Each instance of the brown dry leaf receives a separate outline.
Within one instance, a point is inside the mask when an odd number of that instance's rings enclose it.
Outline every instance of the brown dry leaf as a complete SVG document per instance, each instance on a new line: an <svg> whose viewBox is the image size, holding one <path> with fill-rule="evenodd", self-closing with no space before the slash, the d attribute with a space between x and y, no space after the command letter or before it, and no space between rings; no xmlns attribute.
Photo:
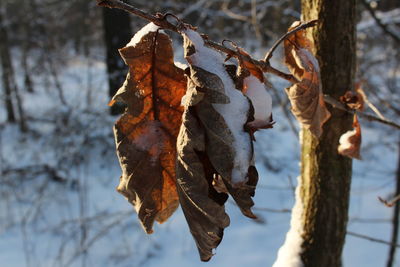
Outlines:
<svg viewBox="0 0 400 267"><path fill-rule="evenodd" d="M250 57L250 55L243 49L239 47L236 47L239 54L240 55L238 59L239 61L238 76L241 77L241 74L247 76L252 75L256 77L259 81L263 83L265 80L263 71L252 61L245 60L245 57Z"/></svg>
<svg viewBox="0 0 400 267"><path fill-rule="evenodd" d="M112 102L121 101L127 104L127 110L116 123L114 129L117 151L122 170L122 174L117 190L126 197L135 208L146 233L152 233L152 227L155 220L161 223L168 219L179 205L175 182L176 139L178 135L183 109L180 105L181 99L185 92L186 82L184 71L174 66L172 44L170 38L164 33L153 27L149 32L145 33L138 43L134 46L128 46L120 49L120 53L129 69L126 81L113 98Z"/></svg>
<svg viewBox="0 0 400 267"><path fill-rule="evenodd" d="M322 125L330 118L330 114L325 105L322 92L321 85L318 62L311 52L312 48L312 43L305 35L305 30L300 30L286 39L284 42L285 54L285 62L290 71L300 82L286 89L289 98L292 106L292 111L296 118L305 128L310 130L317 138L322 134ZM290 32L299 22L293 25L289 30Z"/></svg>
<svg viewBox="0 0 400 267"><path fill-rule="evenodd" d="M258 178L257 172L251 161L253 151L250 136L241 129L245 135L249 150L246 172L244 181L239 184L232 183L233 170L237 170L235 164L236 149L233 145L235 138L223 116L217 110L217 106L230 105L231 101L225 88L226 79L230 79L228 72L223 65L223 60L210 49L205 47L197 32L189 31L184 34L185 57L189 63L190 69L187 92L182 101L185 105L185 110L183 118L183 122L177 142L178 154L177 177L177 187L181 205L191 232L196 242L202 261L207 261L213 256L213 249L217 247L223 238L223 231L229 224L229 218L225 211L224 204L229 196L224 192L231 194L242 211L247 216L254 218L251 208L254 204L252 198ZM223 78L196 65L206 58L213 64L211 68L215 69ZM249 108L248 99L241 95ZM233 90L240 94L235 88L226 88L226 90Z"/></svg>
<svg viewBox="0 0 400 267"><path fill-rule="evenodd" d="M338 149L338 153L344 156L347 156L351 158L361 159L360 152L362 138L361 135L361 128L356 114L354 114L353 125L353 130L349 131L348 131L340 137Z"/></svg>
<svg viewBox="0 0 400 267"><path fill-rule="evenodd" d="M224 228L228 227L230 222L228 215L225 212L224 204L229 196L224 193L218 193L212 185L213 177L216 171L210 162L205 151L205 132L199 121L194 107L189 107L184 111L183 120L177 143L178 151L177 174L177 190L179 194L180 203L192 234L195 240L202 261L209 261L213 255L212 250L218 246L222 239Z"/></svg>
<svg viewBox="0 0 400 267"><path fill-rule="evenodd" d="M351 109L360 110L361 112L364 108L364 104L365 102L364 98L365 94L360 93L363 92L361 88L361 92L360 90L355 91L357 92L351 91L347 91L344 95L340 97L340 101L346 105Z"/></svg>

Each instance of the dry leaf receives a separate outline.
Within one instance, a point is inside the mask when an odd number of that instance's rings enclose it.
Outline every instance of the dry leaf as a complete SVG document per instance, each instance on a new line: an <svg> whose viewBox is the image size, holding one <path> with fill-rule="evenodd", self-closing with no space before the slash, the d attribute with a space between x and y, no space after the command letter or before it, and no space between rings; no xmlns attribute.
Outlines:
<svg viewBox="0 0 400 267"><path fill-rule="evenodd" d="M229 217L225 214L224 206L227 196L224 192L231 194L245 215L254 218L251 208L254 204L251 198L254 194L258 176L252 161L253 151L250 135L244 131L244 125L250 116L250 102L235 86L223 64L223 59L217 52L204 46L204 42L198 33L192 30L184 30L183 35L184 39L185 57L189 63L190 69L187 91L182 102L185 106L183 122L177 142L178 154L177 177L177 187L182 208L192 234L195 240L202 260L207 261L213 256L213 249L217 247L223 237L223 229L229 225ZM242 151L237 150L238 144L243 144ZM231 128L234 118L237 124L235 128ZM217 182L214 177L221 177Z"/></svg>
<svg viewBox="0 0 400 267"><path fill-rule="evenodd" d="M360 152L362 138L361 137L361 128L356 114L354 115L353 126L353 130L347 132L341 136L339 140L338 153L344 156L347 156L351 158L361 159Z"/></svg>
<svg viewBox="0 0 400 267"><path fill-rule="evenodd" d="M305 35L305 30L301 30L287 38L284 42L285 54L285 63L291 72L300 82L286 89L289 98L292 106L292 111L296 118L305 128L310 130L317 138L322 134L322 125L329 119L330 114L325 105L322 92L321 85L318 62L311 52L312 45ZM294 24L289 30L293 29L297 24Z"/></svg>
<svg viewBox="0 0 400 267"><path fill-rule="evenodd" d="M263 71L252 61L245 60L245 57L250 57L250 56L245 50L241 48L236 46L237 51L240 55L238 59L239 60L239 64L238 75L240 77L244 74L246 77L250 75L252 75L256 77L260 82L264 83L265 80ZM244 69L245 70L249 72L247 73L243 73ZM241 78L244 79L244 78L245 77Z"/></svg>
<svg viewBox="0 0 400 267"><path fill-rule="evenodd" d="M207 261L211 258L213 254L212 250L218 246L222 239L223 235L223 229L229 226L230 221L228 216L225 212L224 205L228 197L226 193L218 193L212 185L212 181L215 171L205 152L205 132L198 119L195 111L193 107L188 107L184 113L182 126L180 132L177 143L178 151L177 174L177 190L179 194L180 203L192 234L195 240L202 261Z"/></svg>
<svg viewBox="0 0 400 267"><path fill-rule="evenodd" d="M239 66L237 72L238 79L237 84L239 84L240 89L250 100L254 109L254 119L250 121L246 124L246 128L250 131L254 141L255 140L253 133L259 129L265 129L272 128L274 123L272 119L272 98L265 84L266 81L263 74L262 70L251 61L245 60L245 56L249 56L247 52L237 46L236 48L239 55Z"/></svg>
<svg viewBox="0 0 400 267"><path fill-rule="evenodd" d="M167 35L151 24L136 34L127 47L120 49L120 53L129 68L129 72L126 81L113 98L112 102L121 101L127 104L127 110L116 123L114 129L118 156L122 170L122 175L117 190L127 198L129 202L133 204L146 233L152 233L152 227L155 220L161 223L168 219L178 206L178 199L175 182L176 138L178 134L183 110L179 105L186 88L186 81L183 70L174 66L172 43Z"/></svg>
<svg viewBox="0 0 400 267"><path fill-rule="evenodd" d="M364 95L359 92L363 92L361 91L355 91L357 92L351 91L347 91L344 95L340 97L340 101L346 105L351 109L360 110L362 111L364 108Z"/></svg>

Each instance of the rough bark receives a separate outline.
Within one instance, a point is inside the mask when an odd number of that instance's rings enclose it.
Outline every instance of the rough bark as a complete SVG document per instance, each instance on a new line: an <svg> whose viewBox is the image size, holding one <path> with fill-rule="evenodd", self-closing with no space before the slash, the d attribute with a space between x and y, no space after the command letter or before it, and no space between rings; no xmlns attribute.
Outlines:
<svg viewBox="0 0 400 267"><path fill-rule="evenodd" d="M106 49L106 58L110 98L113 97L126 78L127 68L120 56L118 50L127 44L132 36L130 25L130 18L128 13L122 10L103 8L103 17L104 37ZM124 110L123 106L115 104L111 108L111 114L116 115L122 113Z"/></svg>
<svg viewBox="0 0 400 267"><path fill-rule="evenodd" d="M344 111L332 108L328 105L329 110L332 116L324 126L322 135L319 140L307 130L303 130L302 136L301 177L302 181L301 196L304 207L302 218L304 227L301 257L305 267L327 266L332 267L341 266L341 256L347 227L350 186L352 167L352 161L348 158L338 155L337 150L340 136L352 127L352 116ZM338 0L334 1L322 0L302 0L302 20L319 19L316 27L309 29L309 38L314 41L316 57L319 61L323 93L337 99L347 91L353 88L356 58L355 51L355 18L356 0Z"/></svg>

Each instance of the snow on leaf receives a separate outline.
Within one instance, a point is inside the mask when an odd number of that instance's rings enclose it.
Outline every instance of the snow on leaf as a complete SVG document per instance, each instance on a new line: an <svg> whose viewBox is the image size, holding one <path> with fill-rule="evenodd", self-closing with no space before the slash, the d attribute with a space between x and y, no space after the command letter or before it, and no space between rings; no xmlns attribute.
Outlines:
<svg viewBox="0 0 400 267"><path fill-rule="evenodd" d="M304 128L309 129L318 138L322 133L322 125L329 119L330 114L325 105L322 92L318 62L311 52L312 44L305 35L305 30L300 30L286 39L284 42L285 54L285 62L290 71L300 82L286 89L289 98L292 106L292 111L298 121L302 124ZM289 31L299 23L293 24Z"/></svg>
<svg viewBox="0 0 400 267"><path fill-rule="evenodd" d="M240 55L238 59L239 61L239 67L237 73L238 79L239 79L238 83L241 89L246 96L250 99L254 109L254 120L251 121L246 125L252 133L258 129L273 128L272 111L272 98L267 89L265 83L265 79L262 70L258 67L251 61L245 60L243 56L248 56L248 53L242 49L238 47L236 47L238 54Z"/></svg>
<svg viewBox="0 0 400 267"><path fill-rule="evenodd" d="M353 125L353 129L354 130L348 131L341 136L339 140L338 153L344 156L347 156L351 158L361 159L360 151L362 138L361 135L361 128L356 114L354 116Z"/></svg>
<svg viewBox="0 0 400 267"><path fill-rule="evenodd" d="M193 72L191 78L199 88L209 88L206 92L213 95L211 101L214 109L222 116L227 127L226 131L232 136L232 141L224 143L232 147L233 159L233 165L232 172L222 176L233 184L245 182L246 180L249 163L252 158L251 142L249 138L249 134L243 130L243 126L247 121L249 116L250 104L247 98L240 91L236 89L233 81L230 77L223 64L223 59L221 55L212 49L205 46L202 37L196 32L192 30L186 30L184 33L186 53L185 57L192 68ZM210 74L215 78L209 78ZM217 97L222 100L216 100Z"/></svg>
<svg viewBox="0 0 400 267"><path fill-rule="evenodd" d="M244 127L250 116L250 101L240 91L236 89L233 81L223 64L223 59L220 54L204 45L204 41L198 33L192 30L186 29L182 32L184 39L185 57L189 64L189 77L187 91L182 101L185 107L183 122L177 142L178 155L177 176L177 188L182 208L200 254L201 260L208 261L213 255L212 250L218 246L222 239L223 231L229 224L229 216L225 213L224 204L227 198L226 191L232 196L244 214L249 217L256 218L250 209L254 204L252 200L258 179L258 175L253 163L253 148L249 133L244 131Z"/></svg>
<svg viewBox="0 0 400 267"><path fill-rule="evenodd" d="M123 85L112 99L111 104L118 101L124 102L127 106L126 111L116 123L114 129L118 157L122 168L122 174L117 190L126 197L135 208L145 231L151 234L154 221L163 222L167 220L179 205L175 182L176 138L178 134L183 109L180 105L181 98L185 92L186 82L184 71L174 65L172 43L168 36L153 25L149 24L132 38L131 42L125 47L120 49L120 53L129 68L127 78Z"/></svg>

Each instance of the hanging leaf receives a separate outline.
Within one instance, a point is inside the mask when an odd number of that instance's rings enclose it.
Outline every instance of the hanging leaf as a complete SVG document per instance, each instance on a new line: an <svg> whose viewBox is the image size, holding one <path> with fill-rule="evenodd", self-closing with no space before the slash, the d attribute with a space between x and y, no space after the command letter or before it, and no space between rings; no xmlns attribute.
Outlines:
<svg viewBox="0 0 400 267"><path fill-rule="evenodd" d="M362 138L361 135L361 128L356 114L354 114L353 125L353 130L347 132L341 136L339 140L338 153L344 156L347 156L351 158L361 159L360 151Z"/></svg>
<svg viewBox="0 0 400 267"><path fill-rule="evenodd" d="M245 75L245 77L250 76L251 75L256 77L260 82L264 83L265 81L264 74L262 70L251 60L250 61L243 59L246 57L250 58L250 55L243 49L239 47L235 44L234 46L236 49L239 55L240 55L238 59L239 63L238 76L241 77L241 75ZM243 71L249 72L247 73L243 73Z"/></svg>
<svg viewBox="0 0 400 267"><path fill-rule="evenodd" d="M178 199L175 182L176 138L178 136L183 108L179 106L181 99L185 92L186 82L184 71L174 65L172 44L170 38L156 26L150 23L135 35L127 46L119 50L125 62L130 68L125 82L113 98L110 104L120 101L127 105L126 111L116 123L114 129L118 157L122 168L122 174L117 190L126 197L135 208L145 231L151 234L154 220L161 223L168 219L178 206Z"/></svg>
<svg viewBox="0 0 400 267"><path fill-rule="evenodd" d="M195 108L189 106L184 113L182 126L180 132L177 145L178 149L177 178L177 190L179 194L180 203L192 234L195 240L202 261L209 261L213 254L212 250L218 246L222 239L224 228L228 227L230 222L228 215L225 213L224 204L228 197L226 193L218 193L212 185L213 177L216 172L209 160L205 150L205 132L197 117Z"/></svg>
<svg viewBox="0 0 400 267"><path fill-rule="evenodd" d="M187 92L182 101L185 107L183 122L177 142L178 154L177 177L177 187L182 208L192 234L195 240L202 260L207 261L211 258L213 249L217 247L223 237L223 229L229 225L229 218L224 209L224 204L227 198L227 191L232 196L245 215L254 218L251 208L254 204L252 198L258 179L257 171L253 165L253 150L250 135L244 131L244 126L252 116L251 111L251 103L235 86L223 64L222 56L215 51L205 46L202 38L198 33L190 29L183 30L185 57L190 65Z"/></svg>
<svg viewBox="0 0 400 267"><path fill-rule="evenodd" d="M296 77L299 82L286 89L289 98L292 106L292 111L298 121L302 124L304 128L309 129L318 138L322 133L322 125L329 119L330 114L325 105L322 92L321 85L318 62L311 52L312 48L312 44L305 35L305 30L300 30L289 37L284 41L285 55L285 62L291 73ZM289 30L290 31L300 22L295 22Z"/></svg>
<svg viewBox="0 0 400 267"><path fill-rule="evenodd" d="M254 141L255 140L253 133L259 129L263 129L272 128L274 123L272 117L272 98L265 84L266 82L262 70L252 62L244 59L245 56L250 56L244 50L236 46L237 51L239 55L239 67L237 73L239 79L238 83L242 91L250 100L254 109L254 119L246 124L246 128L250 131Z"/></svg>

